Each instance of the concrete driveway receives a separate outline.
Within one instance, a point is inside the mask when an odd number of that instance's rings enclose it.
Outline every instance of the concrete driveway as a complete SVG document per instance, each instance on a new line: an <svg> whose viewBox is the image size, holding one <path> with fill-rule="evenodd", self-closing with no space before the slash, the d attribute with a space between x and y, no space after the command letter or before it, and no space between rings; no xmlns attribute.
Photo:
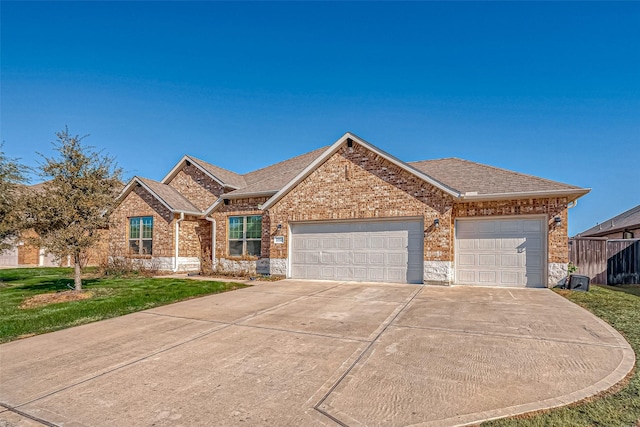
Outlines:
<svg viewBox="0 0 640 427"><path fill-rule="evenodd" d="M634 355L627 342L607 324L549 290L342 283L286 280L193 300L0 345L0 424L41 425L87 426L332 425L460 425L570 403L604 390L621 380L633 367Z"/></svg>

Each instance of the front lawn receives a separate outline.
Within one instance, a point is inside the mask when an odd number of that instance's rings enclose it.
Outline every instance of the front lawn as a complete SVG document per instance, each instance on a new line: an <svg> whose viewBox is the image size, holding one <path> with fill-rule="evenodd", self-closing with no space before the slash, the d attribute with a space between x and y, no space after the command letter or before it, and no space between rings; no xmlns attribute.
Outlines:
<svg viewBox="0 0 640 427"><path fill-rule="evenodd" d="M606 396L583 403L557 409L531 417L506 419L483 423L484 427L523 426L531 427L536 426L631 426L640 425L640 376L637 370L632 374L629 383L617 391ZM606 321L621 333L629 342L637 356L640 352L640 285L616 286L592 286L590 292L557 291L568 299L582 306Z"/></svg>
<svg viewBox="0 0 640 427"><path fill-rule="evenodd" d="M198 280L139 278L96 278L83 280L83 289L88 292L89 299L40 305L36 302L29 305L35 295L67 291L73 285L72 268L22 268L20 269L0 269L0 343L118 316L199 296L227 291L247 286L240 284Z"/></svg>

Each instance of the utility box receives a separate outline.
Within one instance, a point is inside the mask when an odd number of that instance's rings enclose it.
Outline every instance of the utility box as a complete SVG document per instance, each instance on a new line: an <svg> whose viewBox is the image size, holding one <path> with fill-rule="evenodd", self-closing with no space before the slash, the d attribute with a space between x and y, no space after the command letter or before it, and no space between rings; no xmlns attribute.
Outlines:
<svg viewBox="0 0 640 427"><path fill-rule="evenodd" d="M566 288L572 290L585 291L589 291L589 286L590 278L587 276L579 275L575 275L573 274L569 276Z"/></svg>

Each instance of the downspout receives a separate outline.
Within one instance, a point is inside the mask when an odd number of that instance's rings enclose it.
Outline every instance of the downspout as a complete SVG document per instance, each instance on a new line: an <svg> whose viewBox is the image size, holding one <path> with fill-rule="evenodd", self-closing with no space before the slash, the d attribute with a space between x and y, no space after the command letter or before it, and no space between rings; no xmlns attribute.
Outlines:
<svg viewBox="0 0 640 427"><path fill-rule="evenodd" d="M216 248L216 230L217 226L216 221L214 218L205 217L206 220L212 223L212 234L211 238L212 244L211 254L212 258L212 269L214 269L215 271L216 263L216 258L215 254Z"/></svg>
<svg viewBox="0 0 640 427"><path fill-rule="evenodd" d="M175 228L175 250L174 263L173 272L177 272L178 270L178 266L179 244L179 225L184 219L184 212L180 212L180 217L177 221L176 219Z"/></svg>

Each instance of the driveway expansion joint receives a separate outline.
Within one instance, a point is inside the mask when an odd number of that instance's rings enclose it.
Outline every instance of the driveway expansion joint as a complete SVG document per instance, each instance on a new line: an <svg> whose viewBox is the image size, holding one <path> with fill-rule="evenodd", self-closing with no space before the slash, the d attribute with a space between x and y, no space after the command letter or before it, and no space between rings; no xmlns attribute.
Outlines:
<svg viewBox="0 0 640 427"><path fill-rule="evenodd" d="M0 411L0 413L7 412L12 412L18 415L44 425L48 427L61 427L57 424L55 424L41 418L37 417L13 407L10 405L0 402L0 407L5 408L5 411Z"/></svg>
<svg viewBox="0 0 640 427"><path fill-rule="evenodd" d="M399 309L398 309L383 322L384 327L382 329L369 343L361 352L353 362L323 396L312 408L343 427L348 427L348 425L338 419L323 408L324 403L340 384L359 363L365 355L393 322L406 308L416 297L422 290L422 287L412 292L412 295L407 298Z"/></svg>

